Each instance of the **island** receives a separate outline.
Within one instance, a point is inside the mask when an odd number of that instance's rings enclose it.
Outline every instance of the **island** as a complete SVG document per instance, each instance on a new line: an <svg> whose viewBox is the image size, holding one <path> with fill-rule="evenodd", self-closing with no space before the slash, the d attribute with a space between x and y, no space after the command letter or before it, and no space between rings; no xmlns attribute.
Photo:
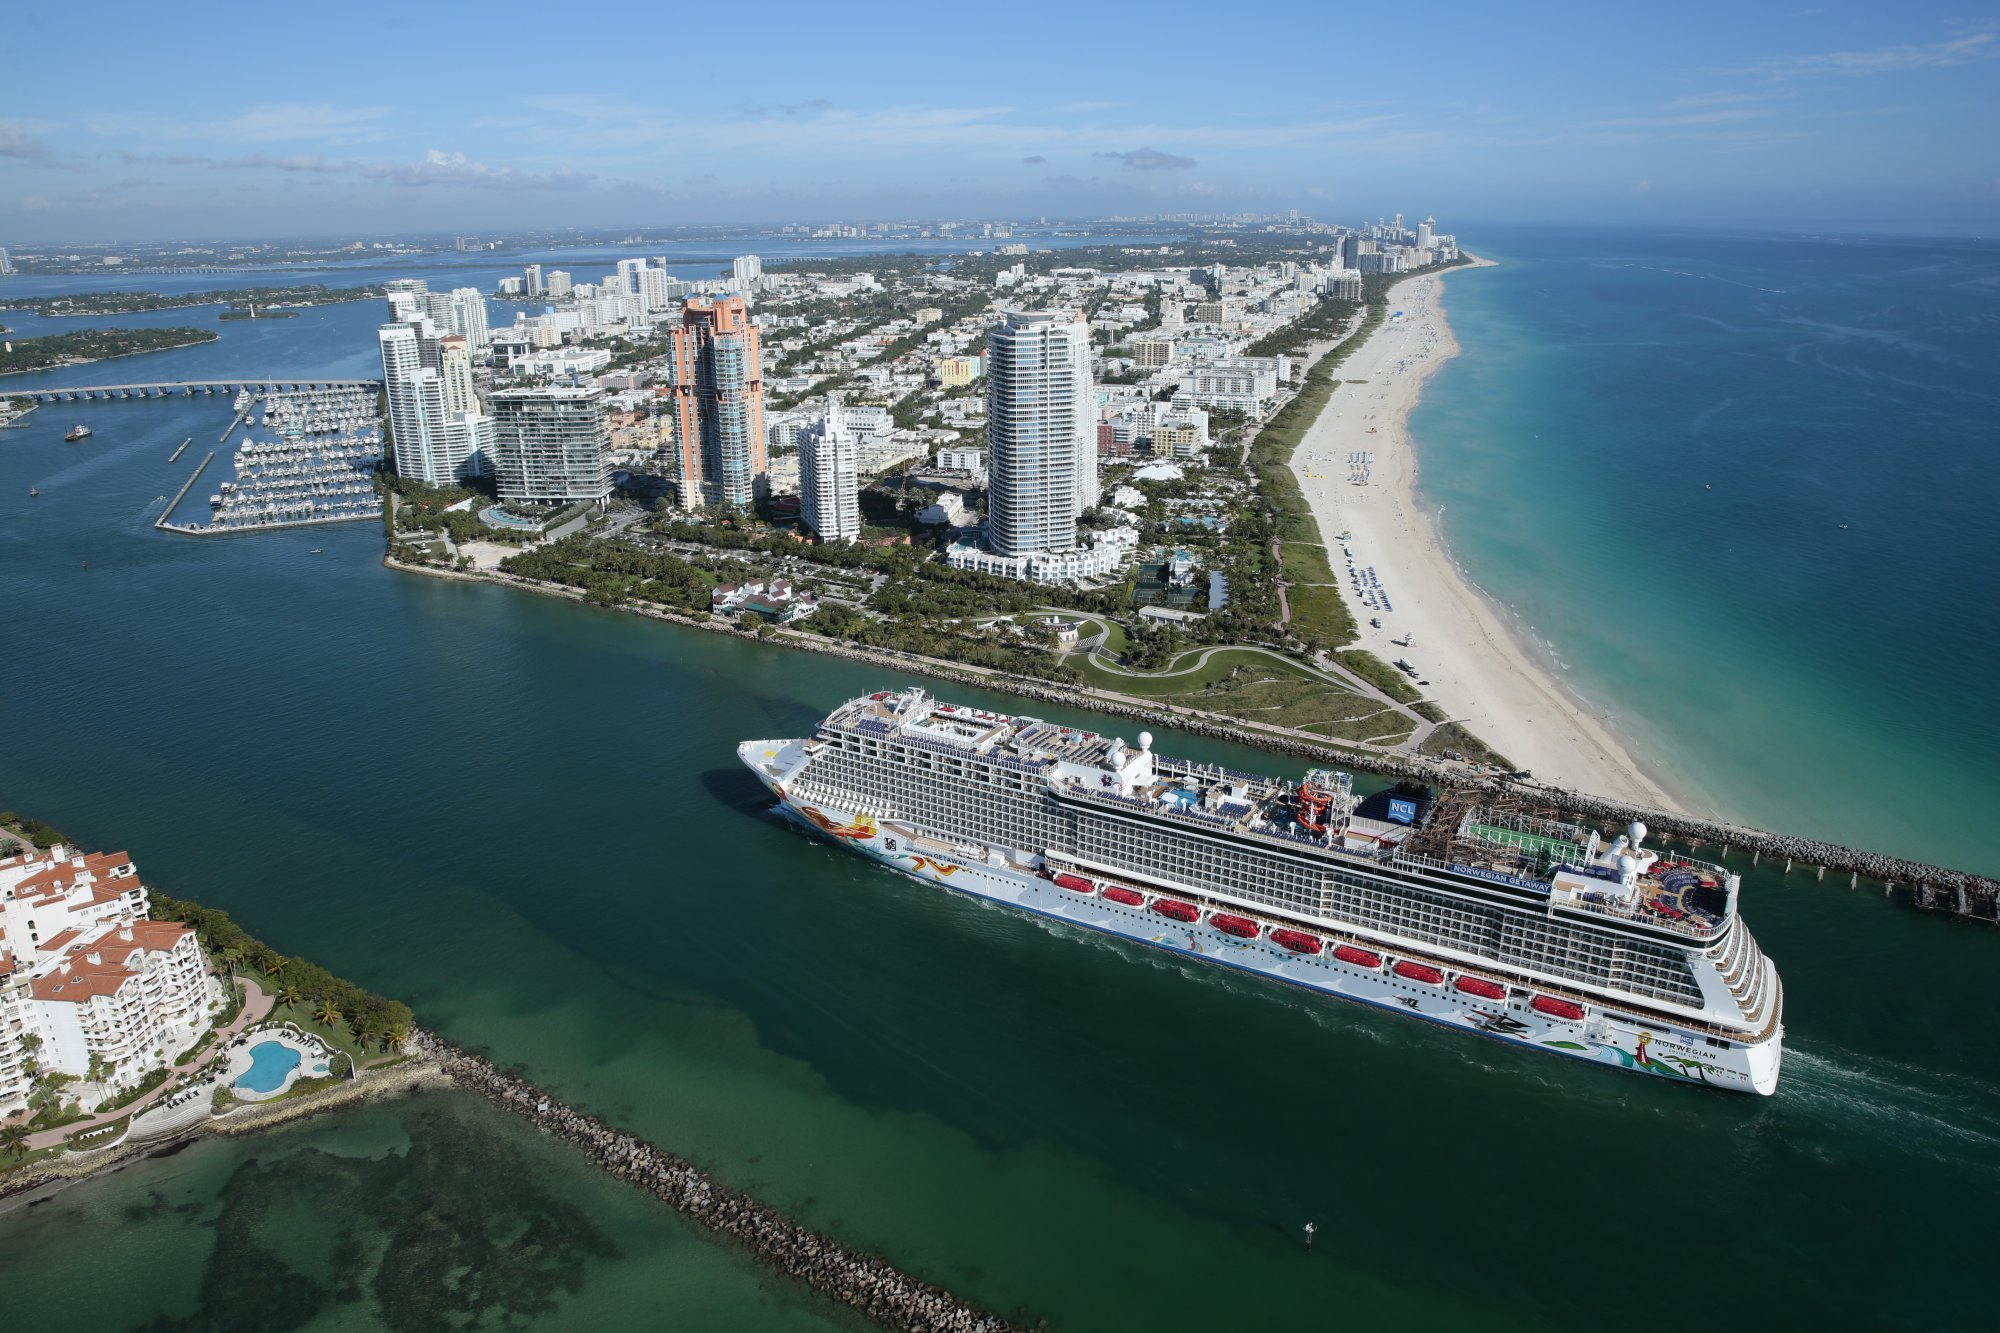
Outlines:
<svg viewBox="0 0 2000 1333"><path fill-rule="evenodd" d="M171 294L148 291L114 291L72 294L41 300L33 307L37 314L46 317L129 314L223 304L246 307L254 304L259 310L282 307L305 307L349 302L380 297L385 289L380 284L334 289L317 283L285 286L254 287Z"/></svg>
<svg viewBox="0 0 2000 1333"><path fill-rule="evenodd" d="M188 327L93 329L13 341L0 348L0 375L19 374L59 369L119 357L166 350L214 341L221 335L216 332Z"/></svg>

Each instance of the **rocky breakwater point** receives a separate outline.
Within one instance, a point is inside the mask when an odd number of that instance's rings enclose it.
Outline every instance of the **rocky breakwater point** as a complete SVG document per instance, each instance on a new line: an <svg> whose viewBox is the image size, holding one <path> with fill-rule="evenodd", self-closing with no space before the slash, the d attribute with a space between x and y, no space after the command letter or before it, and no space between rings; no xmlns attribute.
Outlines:
<svg viewBox="0 0 2000 1333"><path fill-rule="evenodd" d="M451 1081L580 1149L598 1169L654 1195L702 1226L743 1243L758 1259L829 1298L852 1307L883 1327L920 1333L999 1333L1019 1327L974 1307L941 1288L906 1275L879 1257L860 1254L787 1218L760 1201L724 1187L684 1159L565 1104L527 1080L425 1031L412 1034L411 1047L432 1059Z"/></svg>

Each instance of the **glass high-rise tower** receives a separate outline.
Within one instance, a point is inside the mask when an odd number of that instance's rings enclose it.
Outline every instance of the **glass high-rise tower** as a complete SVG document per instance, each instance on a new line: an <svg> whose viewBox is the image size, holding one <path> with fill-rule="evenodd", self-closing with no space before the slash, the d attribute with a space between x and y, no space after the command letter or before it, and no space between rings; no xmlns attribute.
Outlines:
<svg viewBox="0 0 2000 1333"><path fill-rule="evenodd" d="M741 297L725 296L713 300L689 299L684 308L682 325L670 331L670 382L674 392L679 452L677 477L682 505L750 509L768 485L759 334Z"/></svg>

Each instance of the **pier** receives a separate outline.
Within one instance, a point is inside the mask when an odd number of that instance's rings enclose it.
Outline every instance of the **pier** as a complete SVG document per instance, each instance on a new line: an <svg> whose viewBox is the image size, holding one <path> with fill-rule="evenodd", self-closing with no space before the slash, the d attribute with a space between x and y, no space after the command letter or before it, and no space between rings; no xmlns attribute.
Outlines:
<svg viewBox="0 0 2000 1333"><path fill-rule="evenodd" d="M192 436L185 439L176 449L170 457L168 462L171 464L177 461L182 454L192 442Z"/></svg>
<svg viewBox="0 0 2000 1333"><path fill-rule="evenodd" d="M168 520L187 494L193 487L215 456L215 451L210 451L168 504L154 525L157 530L166 530L187 531L186 526L171 524Z"/></svg>
<svg viewBox="0 0 2000 1333"><path fill-rule="evenodd" d="M338 389L361 389L372 393L381 391L382 381L374 379L336 379L286 377L282 376L104 385L85 385L11 391L11 397L33 398L42 403L140 398L187 397L218 394L231 395L244 391L255 393L299 392Z"/></svg>
<svg viewBox="0 0 2000 1333"><path fill-rule="evenodd" d="M410 1047L434 1059L455 1083L580 1150L593 1166L658 1198L707 1230L744 1244L758 1260L882 1326L911 1333L1006 1333L1019 1327L974 1306L946 1290L914 1278L876 1256L862 1254L790 1220L769 1205L725 1187L681 1157L567 1105L519 1075L499 1070L489 1061L421 1029L411 1034Z"/></svg>

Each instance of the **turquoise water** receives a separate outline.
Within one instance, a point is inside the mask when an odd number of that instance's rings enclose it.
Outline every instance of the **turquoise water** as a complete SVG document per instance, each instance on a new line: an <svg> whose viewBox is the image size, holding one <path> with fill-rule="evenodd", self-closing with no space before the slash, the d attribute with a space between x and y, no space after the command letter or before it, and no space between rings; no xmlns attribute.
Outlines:
<svg viewBox="0 0 2000 1333"><path fill-rule="evenodd" d="M2000 247L1990 243L1490 228L1475 246L1504 266L1449 277L1445 302L1463 351L1430 386L1412 420L1426 499L1443 505L1447 540L1480 584L1517 614L1569 685L1610 713L1640 753L1709 807L1752 822L1995 874L2000 858L1988 812L1999 795L2000 711L1990 700L1994 661L2000 658L2000 559L1994 544L2000 453Z"/></svg>
<svg viewBox="0 0 2000 1333"><path fill-rule="evenodd" d="M297 1068L302 1058L299 1053L281 1042L265 1041L250 1048L251 1067L235 1081L235 1086L248 1092L260 1094L271 1092L283 1084L293 1069Z"/></svg>
<svg viewBox="0 0 2000 1333"><path fill-rule="evenodd" d="M825 1229L999 1309L1065 1329L1308 1327L1335 1320L1423 1327L1681 1330L1691 1317L1766 1327L1964 1328L1985 1323L1991 1296L1974 1257L2000 1245L2000 1033L1986 1022L1996 938L1834 885L1746 866L1745 912L1787 982L1788 1055L1775 1099L1731 1098L1546 1058L1278 989L937 894L782 825L732 751L741 738L799 734L836 701L904 676L503 590L391 574L372 525L205 541L156 534L150 519L195 461L165 462L184 436L213 439L226 402L97 404L91 446L63 446L61 415L0 436L0 598L10 631L0 669L0 794L94 844L131 848L149 883L223 906L268 940L412 1004L425 1021ZM536 1327L827 1328L845 1317L788 1292L547 1141L420 1101L195 1151L91 1185L0 1224L9 1317L115 1326L252 1327L271 1311L256 1218L283 1264L318 1283L298 1327L377 1327L438 1272L491 1304ZM287 368L325 373L371 337L372 310L299 330ZM1296 776L1297 764L1162 732L1160 749ZM140 1276L75 1302L94 1239ZM230 337L177 356L249 357ZM310 1224L273 1203L288 1193L316 1204ZM1906 832L1927 830L1914 801L1891 812ZM421 1257L406 1274L377 1262L407 1247ZM447 1237L489 1215L462 1252ZM1462 294L1505 270L1452 278ZM575 1235L520 1252L516 1238Z"/></svg>

